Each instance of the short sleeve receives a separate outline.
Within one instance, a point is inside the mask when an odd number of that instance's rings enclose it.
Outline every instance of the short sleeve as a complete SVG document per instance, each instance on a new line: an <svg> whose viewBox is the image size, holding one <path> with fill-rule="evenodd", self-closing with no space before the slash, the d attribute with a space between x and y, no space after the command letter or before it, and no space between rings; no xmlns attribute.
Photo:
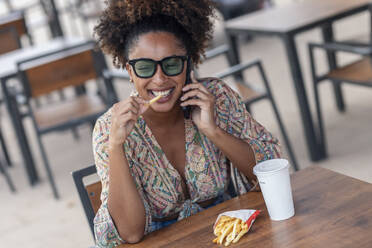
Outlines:
<svg viewBox="0 0 372 248"><path fill-rule="evenodd" d="M95 162L98 174L101 180L102 185L101 200L102 203L94 219L94 228L96 243L97 247L114 247L123 243L126 241L120 236L110 215L107 204L108 200L109 186L108 141L109 137L110 117L109 113L107 113L97 120L97 121L93 131L93 149ZM148 233L151 220L151 211L143 191L139 177L136 169L135 162L129 159L128 160L130 167L137 189L140 194L145 207L146 219L145 234Z"/></svg>

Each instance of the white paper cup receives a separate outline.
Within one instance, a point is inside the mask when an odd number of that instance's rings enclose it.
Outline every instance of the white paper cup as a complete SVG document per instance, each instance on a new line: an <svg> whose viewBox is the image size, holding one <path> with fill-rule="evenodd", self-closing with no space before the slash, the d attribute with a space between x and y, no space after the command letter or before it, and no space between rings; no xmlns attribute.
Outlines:
<svg viewBox="0 0 372 248"><path fill-rule="evenodd" d="M289 172L289 164L287 160L283 159L272 159L257 164L253 169L254 174L257 176L268 212L271 219L276 221L288 219L295 214L291 188Z"/></svg>

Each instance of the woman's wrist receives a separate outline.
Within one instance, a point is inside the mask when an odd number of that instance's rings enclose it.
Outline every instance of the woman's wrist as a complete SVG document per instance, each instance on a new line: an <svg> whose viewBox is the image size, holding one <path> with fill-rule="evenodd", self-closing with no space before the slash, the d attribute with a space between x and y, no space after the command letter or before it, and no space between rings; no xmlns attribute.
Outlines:
<svg viewBox="0 0 372 248"><path fill-rule="evenodd" d="M123 150L123 144L119 143L110 142L108 147L108 151L109 153L121 151Z"/></svg>
<svg viewBox="0 0 372 248"><path fill-rule="evenodd" d="M212 141L212 142L220 137L221 137L222 133L221 134L222 130L223 129L219 128L216 124L214 127L211 127L207 129L203 130L201 130L202 133L206 136L208 136L206 137Z"/></svg>

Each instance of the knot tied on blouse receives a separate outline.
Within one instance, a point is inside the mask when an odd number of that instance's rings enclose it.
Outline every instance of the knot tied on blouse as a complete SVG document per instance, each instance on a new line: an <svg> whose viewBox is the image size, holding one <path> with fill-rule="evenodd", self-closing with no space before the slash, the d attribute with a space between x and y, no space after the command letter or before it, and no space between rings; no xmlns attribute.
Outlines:
<svg viewBox="0 0 372 248"><path fill-rule="evenodd" d="M179 213L178 217L178 221L188 217L199 212L203 210L203 209L198 203L194 202L191 201L193 200L187 199L182 205L181 210Z"/></svg>

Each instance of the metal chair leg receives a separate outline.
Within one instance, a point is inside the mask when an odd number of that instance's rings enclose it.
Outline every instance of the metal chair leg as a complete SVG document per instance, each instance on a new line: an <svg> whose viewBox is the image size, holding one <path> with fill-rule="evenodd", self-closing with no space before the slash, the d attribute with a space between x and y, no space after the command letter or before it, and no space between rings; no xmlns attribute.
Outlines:
<svg viewBox="0 0 372 248"><path fill-rule="evenodd" d="M316 110L318 122L319 134L319 141L321 148L321 150L325 153L323 154L327 154L327 149L325 132L322 115L320 103L319 91L318 86L319 82L318 81L314 81L313 85L314 89L314 93L316 106Z"/></svg>
<svg viewBox="0 0 372 248"><path fill-rule="evenodd" d="M52 188L55 199L59 199L59 195L54 179L50 166L46 153L45 149L42 143L40 135L37 132L37 138L41 153L43 159L49 182Z"/></svg>
<svg viewBox="0 0 372 248"><path fill-rule="evenodd" d="M278 123L286 145L288 153L293 165L293 167L295 170L295 171L299 170L297 160L292 149L292 145L291 145L282 121L280 115L273 98L272 99L272 96L268 98L270 98L270 101L274 110L275 115L277 119Z"/></svg>
<svg viewBox="0 0 372 248"><path fill-rule="evenodd" d="M9 174L8 174L6 166L3 166L2 162L0 160L0 172L3 173L9 187L12 192L16 192L16 190L12 181Z"/></svg>
<svg viewBox="0 0 372 248"><path fill-rule="evenodd" d="M290 142L285 129L278 110L276 104L272 95L270 87L265 73L262 65L259 61L258 65L259 71L264 82L266 89L268 97L271 103L277 120L287 148L288 154L292 162L293 167L295 171L299 170L299 167L294 153Z"/></svg>
<svg viewBox="0 0 372 248"><path fill-rule="evenodd" d="M0 131L0 144L6 160L7 164L7 166L11 166L12 164L10 158L5 142L2 132L1 128Z"/></svg>

